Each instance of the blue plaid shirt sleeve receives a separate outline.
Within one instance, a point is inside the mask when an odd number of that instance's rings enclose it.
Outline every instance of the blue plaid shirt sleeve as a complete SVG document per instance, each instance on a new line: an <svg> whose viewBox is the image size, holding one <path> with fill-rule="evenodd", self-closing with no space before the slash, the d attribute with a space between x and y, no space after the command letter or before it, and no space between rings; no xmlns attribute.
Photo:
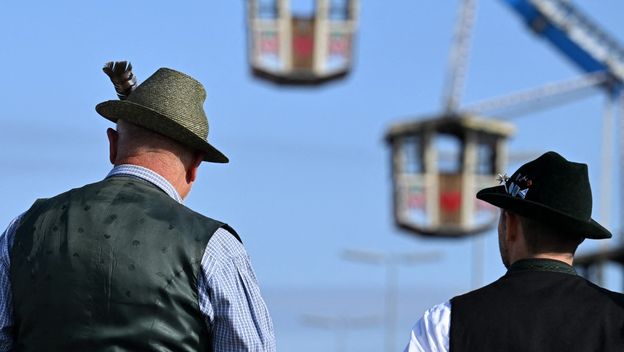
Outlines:
<svg viewBox="0 0 624 352"><path fill-rule="evenodd" d="M201 264L202 272L198 280L199 305L213 338L213 350L219 352L240 352L244 351L257 352L266 351L271 352L276 350L273 326L266 306L261 296L256 277L247 254L242 244L230 233L221 227L211 238L206 248Z"/></svg>
<svg viewBox="0 0 624 352"><path fill-rule="evenodd" d="M9 278L9 270L10 266L9 249L11 243L16 229L22 215L20 215L12 221L4 232L0 236L0 352L11 351L13 346L13 337L12 333L13 321L13 313L11 288Z"/></svg>

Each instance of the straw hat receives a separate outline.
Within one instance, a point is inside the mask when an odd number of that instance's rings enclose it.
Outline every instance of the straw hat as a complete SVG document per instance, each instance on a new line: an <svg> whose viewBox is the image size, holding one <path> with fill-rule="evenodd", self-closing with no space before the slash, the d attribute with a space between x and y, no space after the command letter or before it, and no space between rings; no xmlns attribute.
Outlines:
<svg viewBox="0 0 624 352"><path fill-rule="evenodd" d="M200 82L185 74L168 68L161 68L133 90L125 100L111 100L100 103L96 107L96 112L114 123L121 119L148 129L168 137L196 150L203 151L205 155L204 161L220 163L227 163L229 159L207 141L209 127L208 122L203 106L207 94Z"/></svg>

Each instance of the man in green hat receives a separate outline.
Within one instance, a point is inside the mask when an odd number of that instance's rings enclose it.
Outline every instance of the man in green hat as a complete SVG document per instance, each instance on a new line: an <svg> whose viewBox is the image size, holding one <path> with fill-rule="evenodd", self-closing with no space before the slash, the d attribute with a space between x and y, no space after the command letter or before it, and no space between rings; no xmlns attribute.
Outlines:
<svg viewBox="0 0 624 352"><path fill-rule="evenodd" d="M202 85L191 77L171 69L161 68L138 87L128 64L122 62L109 64L105 69L115 84L121 100L106 101L96 106L97 112L117 125L116 130L108 129L112 170L104 180L68 191L52 198L37 200L31 208L12 222L0 238L0 351L255 351L275 351L275 344L272 323L247 255L238 235L230 226L197 213L181 204L196 180L197 170L202 161L228 163L227 157L208 143L208 122L202 106L206 95Z"/></svg>
<svg viewBox="0 0 624 352"><path fill-rule="evenodd" d="M548 152L519 168L511 177L501 176L501 185L484 189L477 193L478 198L501 208L498 231L501 258L508 271L503 277L484 287L453 298L428 310L413 328L406 352L427 351L496 351L551 351L596 351L607 352L624 351L624 295L604 289L577 275L573 267L573 256L578 246L585 238L596 239L611 238L611 233L591 218L592 198L587 169L587 165L568 161L555 152Z"/></svg>

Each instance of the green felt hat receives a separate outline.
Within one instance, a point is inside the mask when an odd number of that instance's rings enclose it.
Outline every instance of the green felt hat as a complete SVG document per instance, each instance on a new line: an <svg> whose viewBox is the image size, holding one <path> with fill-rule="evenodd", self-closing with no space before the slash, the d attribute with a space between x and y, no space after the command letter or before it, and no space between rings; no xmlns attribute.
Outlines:
<svg viewBox="0 0 624 352"><path fill-rule="evenodd" d="M209 127L208 122L203 106L206 96L204 88L198 81L183 73L167 68L161 68L134 89L125 100L111 100L100 103L96 107L96 111L101 115L111 121L116 122L121 119L161 134L179 142L191 148L205 153L204 161L225 163L229 161L227 157L207 142Z"/></svg>
<svg viewBox="0 0 624 352"><path fill-rule="evenodd" d="M538 158L521 166L511 177L501 179L502 185L481 190L477 194L477 198L503 209L509 210L518 214L559 228L567 233L593 239L611 238L612 234L605 228L591 218L592 204L591 186L589 182L587 164L571 162L555 152L549 151Z"/></svg>

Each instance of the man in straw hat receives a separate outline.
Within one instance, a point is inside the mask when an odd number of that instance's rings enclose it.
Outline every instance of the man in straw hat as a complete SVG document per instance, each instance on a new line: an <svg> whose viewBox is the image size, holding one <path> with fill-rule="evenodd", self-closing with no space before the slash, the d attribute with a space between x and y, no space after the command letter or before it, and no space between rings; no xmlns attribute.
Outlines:
<svg viewBox="0 0 624 352"><path fill-rule="evenodd" d="M97 105L97 112L118 125L116 130L108 129L112 170L104 180L69 191L49 199L40 199L27 211L11 223L0 239L0 351L216 351L275 351L272 323L245 250L236 232L226 224L203 216L184 206L181 201L191 191L201 161L224 163L229 159L207 142L208 122L202 106L206 95L202 85L191 77L171 69L161 68L137 87L128 63L122 62L105 66L123 100L107 101Z"/></svg>
<svg viewBox="0 0 624 352"><path fill-rule="evenodd" d="M611 238L611 233L591 218L592 199L587 169L587 165L568 161L555 152L548 152L521 167L509 178L501 177L502 185L484 189L477 193L478 198L499 207L501 211L498 228L500 253L504 264L508 270L504 276L487 286L453 298L449 301L429 309L413 328L410 341L404 351L481 351L529 351L533 352L548 351L624 351L624 295L612 292L591 283L577 275L573 267L573 256L578 246L585 238L598 239Z"/></svg>

